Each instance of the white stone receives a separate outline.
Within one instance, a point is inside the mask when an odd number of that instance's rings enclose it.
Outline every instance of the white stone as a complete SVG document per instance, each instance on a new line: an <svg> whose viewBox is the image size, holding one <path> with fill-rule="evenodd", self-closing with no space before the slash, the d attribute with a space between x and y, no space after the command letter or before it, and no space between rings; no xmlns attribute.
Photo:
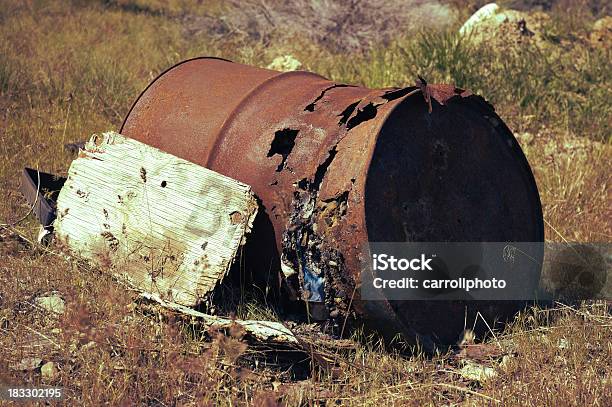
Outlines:
<svg viewBox="0 0 612 407"><path fill-rule="evenodd" d="M53 294L48 296L42 296L35 299L36 305L42 308L51 313L59 314L63 314L65 310L65 302L58 294Z"/></svg>
<svg viewBox="0 0 612 407"><path fill-rule="evenodd" d="M470 32L483 21L490 18L499 12L500 8L496 3L489 3L478 10L466 21L460 29L459 33L463 35L467 34Z"/></svg>
<svg viewBox="0 0 612 407"><path fill-rule="evenodd" d="M278 56L266 67L269 69L286 72L289 71L295 71L301 69L302 63L291 55L286 55L282 56Z"/></svg>
<svg viewBox="0 0 612 407"><path fill-rule="evenodd" d="M18 363L9 366L12 370L21 371L29 371L37 369L42 363L42 359L34 357L29 357L21 359Z"/></svg>
<svg viewBox="0 0 612 407"><path fill-rule="evenodd" d="M480 365L473 362L468 362L461 368L460 372L461 376L469 380L483 382L496 376L496 372L493 368Z"/></svg>
<svg viewBox="0 0 612 407"><path fill-rule="evenodd" d="M58 373L57 368L54 362L48 362L41 366L41 375L44 381L51 381L55 379Z"/></svg>

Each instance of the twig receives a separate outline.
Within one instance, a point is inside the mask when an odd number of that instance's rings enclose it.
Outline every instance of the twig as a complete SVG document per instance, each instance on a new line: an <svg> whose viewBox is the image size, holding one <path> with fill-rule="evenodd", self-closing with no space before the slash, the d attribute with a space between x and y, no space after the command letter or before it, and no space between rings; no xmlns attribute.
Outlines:
<svg viewBox="0 0 612 407"><path fill-rule="evenodd" d="M51 339L45 335L40 332L37 331L32 328L31 328L26 325L19 323L17 323L17 324L22 326L28 330L38 335L49 342L53 345L58 349L62 349L61 346Z"/></svg>
<svg viewBox="0 0 612 407"><path fill-rule="evenodd" d="M353 301L357 286L355 286L352 294L351 297L343 323L340 335L341 339L342 338L345 330L346 325L349 315Z"/></svg>
<svg viewBox="0 0 612 407"><path fill-rule="evenodd" d="M477 313L477 317L479 316L483 321L487 327L489 331L492 335L497 344L500 348L501 349L503 349L497 337L489 325L486 320L478 310Z"/></svg>
<svg viewBox="0 0 612 407"><path fill-rule="evenodd" d="M474 391L468 388L449 384L443 383L434 383L433 386L447 387L448 388L453 389L477 396L497 403L501 403L501 400L492 397L485 394Z"/></svg>

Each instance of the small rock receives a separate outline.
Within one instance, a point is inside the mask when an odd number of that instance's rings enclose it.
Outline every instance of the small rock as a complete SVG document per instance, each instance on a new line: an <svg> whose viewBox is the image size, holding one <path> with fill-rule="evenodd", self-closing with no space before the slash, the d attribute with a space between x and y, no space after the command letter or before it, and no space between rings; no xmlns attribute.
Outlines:
<svg viewBox="0 0 612 407"><path fill-rule="evenodd" d="M65 302L58 294L53 294L48 296L43 296L36 298L35 303L40 307L51 313L59 314L63 314L65 310Z"/></svg>
<svg viewBox="0 0 612 407"><path fill-rule="evenodd" d="M465 36L469 36L470 42L476 44L485 43L489 46L498 47L504 47L510 44L518 45L527 42L533 41L538 44L544 45L541 33L543 29L543 25L545 21L549 20L549 16L544 13L528 13L510 9L502 9L494 3L490 3L480 9L469 18L459 30L459 34Z"/></svg>
<svg viewBox="0 0 612 407"><path fill-rule="evenodd" d="M269 69L286 72L289 71L294 71L298 70L302 66L301 62L291 55L286 55L282 56L278 56L266 67Z"/></svg>
<svg viewBox="0 0 612 407"><path fill-rule="evenodd" d="M593 25L593 30L596 31L612 31L612 16L606 16L596 21Z"/></svg>
<svg viewBox="0 0 612 407"><path fill-rule="evenodd" d="M468 34L484 21L490 18L498 12L500 8L496 3L489 3L482 7L473 14L463 25L458 32L462 35Z"/></svg>
<svg viewBox="0 0 612 407"><path fill-rule="evenodd" d="M489 379L494 378L497 374L493 368L484 366L472 362L468 362L461 368L460 372L461 376L469 380L481 382L484 382Z"/></svg>
<svg viewBox="0 0 612 407"><path fill-rule="evenodd" d="M533 134L528 132L523 132L525 133L516 133L515 136L519 143L528 145L532 143L534 140L534 136Z"/></svg>
<svg viewBox="0 0 612 407"><path fill-rule="evenodd" d="M43 380L50 381L54 380L57 376L58 371L56 366L54 362L48 362L41 366L41 375L43 379Z"/></svg>
<svg viewBox="0 0 612 407"><path fill-rule="evenodd" d="M596 21L593 26L593 30L590 36L590 41L593 46L609 47L612 42L612 16L606 16Z"/></svg>
<svg viewBox="0 0 612 407"><path fill-rule="evenodd" d="M12 370L21 371L29 371L37 369L42 363L42 359L34 357L28 357L24 358L17 363L9 366Z"/></svg>

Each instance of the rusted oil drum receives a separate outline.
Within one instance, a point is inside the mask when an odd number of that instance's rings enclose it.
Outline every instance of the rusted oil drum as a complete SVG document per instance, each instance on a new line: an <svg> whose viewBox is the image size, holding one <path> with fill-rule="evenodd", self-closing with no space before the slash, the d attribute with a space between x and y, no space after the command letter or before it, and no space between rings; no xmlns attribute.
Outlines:
<svg viewBox="0 0 612 407"><path fill-rule="evenodd" d="M251 185L261 202L261 218L251 238L258 243L262 258L275 251L282 254L282 264L271 262L262 272L282 266L285 275L297 274L303 298L324 303L332 319L342 322L347 315L389 336L402 333L409 337L419 336L423 343L452 342L463 329L466 306L475 312L477 305L458 302L360 301L359 294L361 250L365 242L444 241L480 242L543 241L542 210L535 181L525 157L511 132L483 98L452 86L420 84L406 88L372 89L335 83L310 72L283 73L242 65L216 58L197 58L180 63L166 71L150 84L133 105L122 126L121 133ZM516 303L478 303L478 310L486 317L500 316L515 309ZM312 289L313 284L322 290L318 293Z"/></svg>

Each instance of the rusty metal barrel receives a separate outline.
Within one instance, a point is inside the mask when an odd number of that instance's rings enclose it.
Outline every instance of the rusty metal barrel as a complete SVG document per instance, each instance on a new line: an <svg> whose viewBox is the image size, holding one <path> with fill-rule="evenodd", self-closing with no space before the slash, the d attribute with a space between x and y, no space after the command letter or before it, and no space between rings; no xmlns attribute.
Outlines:
<svg viewBox="0 0 612 407"><path fill-rule="evenodd" d="M270 228L255 229L251 239L274 246L281 257L278 267L288 279L298 279L302 298L323 304L332 319L341 320L350 315L388 336L400 333L426 342L451 342L463 328L466 305L460 302L362 301L359 297L361 250L365 242L414 242L459 241L468 242L543 241L543 217L538 192L530 167L512 133L484 99L451 85L427 85L424 81L405 88L372 89L336 83L318 75L303 71L283 73L234 63L218 58L198 58L182 62L164 72L143 91L132 107L121 128L123 134L251 185L261 202L261 214ZM496 316L515 309L517 304L480 303L476 306L483 315Z"/></svg>

